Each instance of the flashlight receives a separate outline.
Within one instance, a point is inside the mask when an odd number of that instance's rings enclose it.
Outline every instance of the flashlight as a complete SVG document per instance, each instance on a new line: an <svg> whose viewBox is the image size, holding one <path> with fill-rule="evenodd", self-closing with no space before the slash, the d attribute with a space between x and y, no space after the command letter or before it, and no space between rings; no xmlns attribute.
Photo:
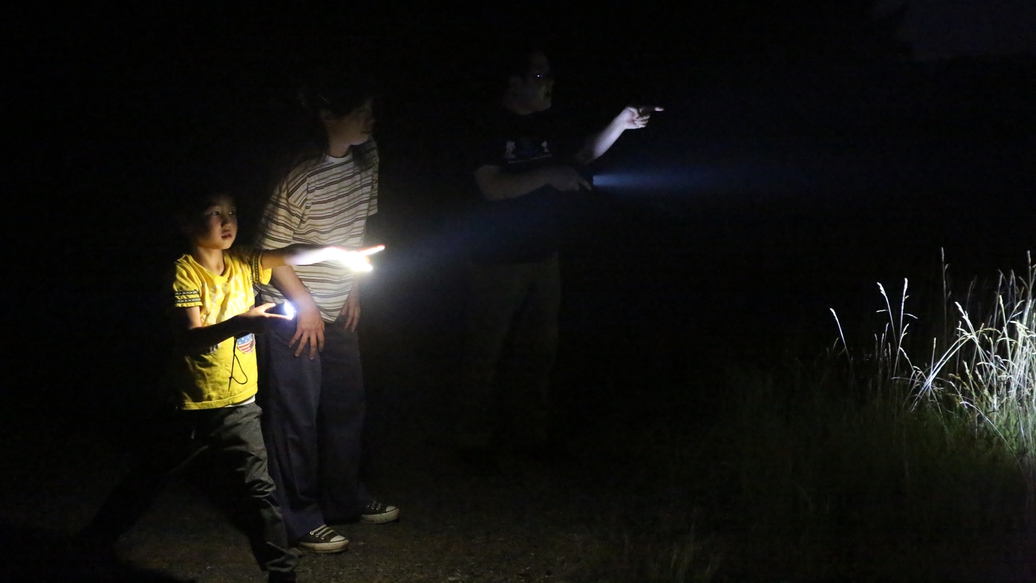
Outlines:
<svg viewBox="0 0 1036 583"><path fill-rule="evenodd" d="M288 301L284 301L282 305L282 310L284 315L285 315L290 319L294 319L295 315L296 315L296 311L293 305Z"/></svg>
<svg viewBox="0 0 1036 583"><path fill-rule="evenodd" d="M382 251L385 247L383 244L351 252L343 252L337 259L354 271L371 271L372 267L368 259L369 255Z"/></svg>

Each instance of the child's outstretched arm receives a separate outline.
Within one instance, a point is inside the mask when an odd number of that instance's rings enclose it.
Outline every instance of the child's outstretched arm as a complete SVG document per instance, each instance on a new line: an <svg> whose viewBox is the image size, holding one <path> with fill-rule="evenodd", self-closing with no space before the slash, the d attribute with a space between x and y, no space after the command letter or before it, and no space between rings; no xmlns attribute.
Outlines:
<svg viewBox="0 0 1036 583"><path fill-rule="evenodd" d="M174 330L179 342L189 353L205 350L229 338L242 336L251 333L262 333L271 319L291 319L285 315L269 313L267 312L277 304L267 303L252 308L245 312L213 325L206 326L202 324L199 306L176 308L174 312Z"/></svg>
<svg viewBox="0 0 1036 583"><path fill-rule="evenodd" d="M307 265L331 261L340 261L356 271L366 271L370 270L369 255L384 250L384 245L354 249L336 246L325 246L305 244L295 244L280 249L266 250L262 252L261 262L264 269L270 269L287 265Z"/></svg>

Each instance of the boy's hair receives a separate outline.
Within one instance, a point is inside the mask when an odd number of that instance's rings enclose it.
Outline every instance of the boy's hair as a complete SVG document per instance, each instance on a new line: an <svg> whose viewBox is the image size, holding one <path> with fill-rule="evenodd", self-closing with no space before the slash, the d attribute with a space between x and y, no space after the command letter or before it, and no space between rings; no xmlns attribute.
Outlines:
<svg viewBox="0 0 1036 583"><path fill-rule="evenodd" d="M346 115L361 106L369 99L376 97L376 83L362 71L355 63L347 65L337 64L317 67L310 79L299 91L298 96L299 103L310 116L318 116L321 110L327 110L336 116Z"/></svg>
<svg viewBox="0 0 1036 583"><path fill-rule="evenodd" d="M203 181L196 179L186 179L181 181L173 202L173 216L178 227L182 230L198 221L199 215L215 202L218 197L225 196L234 201L238 198L226 180L213 180Z"/></svg>
<svg viewBox="0 0 1036 583"><path fill-rule="evenodd" d="M521 40L511 38L502 40L503 44L498 48L493 68L493 82L497 95L506 91L511 78L515 76L524 77L529 71L533 54L540 52L546 53L541 42L529 39Z"/></svg>
<svg viewBox="0 0 1036 583"><path fill-rule="evenodd" d="M377 99L377 83L365 73L366 66L355 60L348 63L323 64L314 66L310 69L307 82L298 89L295 97L299 108L295 111L296 117L291 123L292 129L287 140L289 147L279 156L280 162L274 164L275 170L271 175L269 192L296 165L304 163L317 163L328 149L328 139L319 113L324 109L336 116L347 115L370 99ZM365 155L365 148L354 148L354 157L361 167L371 163L371 158Z"/></svg>

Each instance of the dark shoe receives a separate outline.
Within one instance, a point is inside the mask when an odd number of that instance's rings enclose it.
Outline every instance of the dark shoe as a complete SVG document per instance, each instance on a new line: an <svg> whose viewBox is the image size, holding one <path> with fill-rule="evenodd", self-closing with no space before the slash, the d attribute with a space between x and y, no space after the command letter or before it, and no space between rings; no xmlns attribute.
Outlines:
<svg viewBox="0 0 1036 583"><path fill-rule="evenodd" d="M391 522L397 520L400 513L399 508L372 500L369 500L361 512L360 519L361 522L371 524L381 524Z"/></svg>
<svg viewBox="0 0 1036 583"><path fill-rule="evenodd" d="M334 531L326 525L322 525L303 536L297 542L297 546L302 549L313 553L326 554L339 553L348 549L349 540Z"/></svg>

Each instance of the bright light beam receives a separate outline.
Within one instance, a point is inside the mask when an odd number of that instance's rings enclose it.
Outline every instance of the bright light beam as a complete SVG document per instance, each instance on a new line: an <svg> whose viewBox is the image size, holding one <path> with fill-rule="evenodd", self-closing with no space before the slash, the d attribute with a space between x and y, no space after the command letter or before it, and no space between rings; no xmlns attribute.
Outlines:
<svg viewBox="0 0 1036 583"><path fill-rule="evenodd" d="M381 251L385 249L384 245L375 246L355 251L343 251L335 258L339 261L354 271L370 271L373 269L368 256Z"/></svg>
<svg viewBox="0 0 1036 583"><path fill-rule="evenodd" d="M594 187L635 191L652 190L696 190L710 186L716 181L715 173L702 169L684 168L686 169L666 169L644 170L623 172L619 171L607 172L594 175L593 180Z"/></svg>
<svg viewBox="0 0 1036 583"><path fill-rule="evenodd" d="M294 307L289 301L285 301L282 305L282 309L284 314L290 319L294 319L295 315L296 315L296 311Z"/></svg>

